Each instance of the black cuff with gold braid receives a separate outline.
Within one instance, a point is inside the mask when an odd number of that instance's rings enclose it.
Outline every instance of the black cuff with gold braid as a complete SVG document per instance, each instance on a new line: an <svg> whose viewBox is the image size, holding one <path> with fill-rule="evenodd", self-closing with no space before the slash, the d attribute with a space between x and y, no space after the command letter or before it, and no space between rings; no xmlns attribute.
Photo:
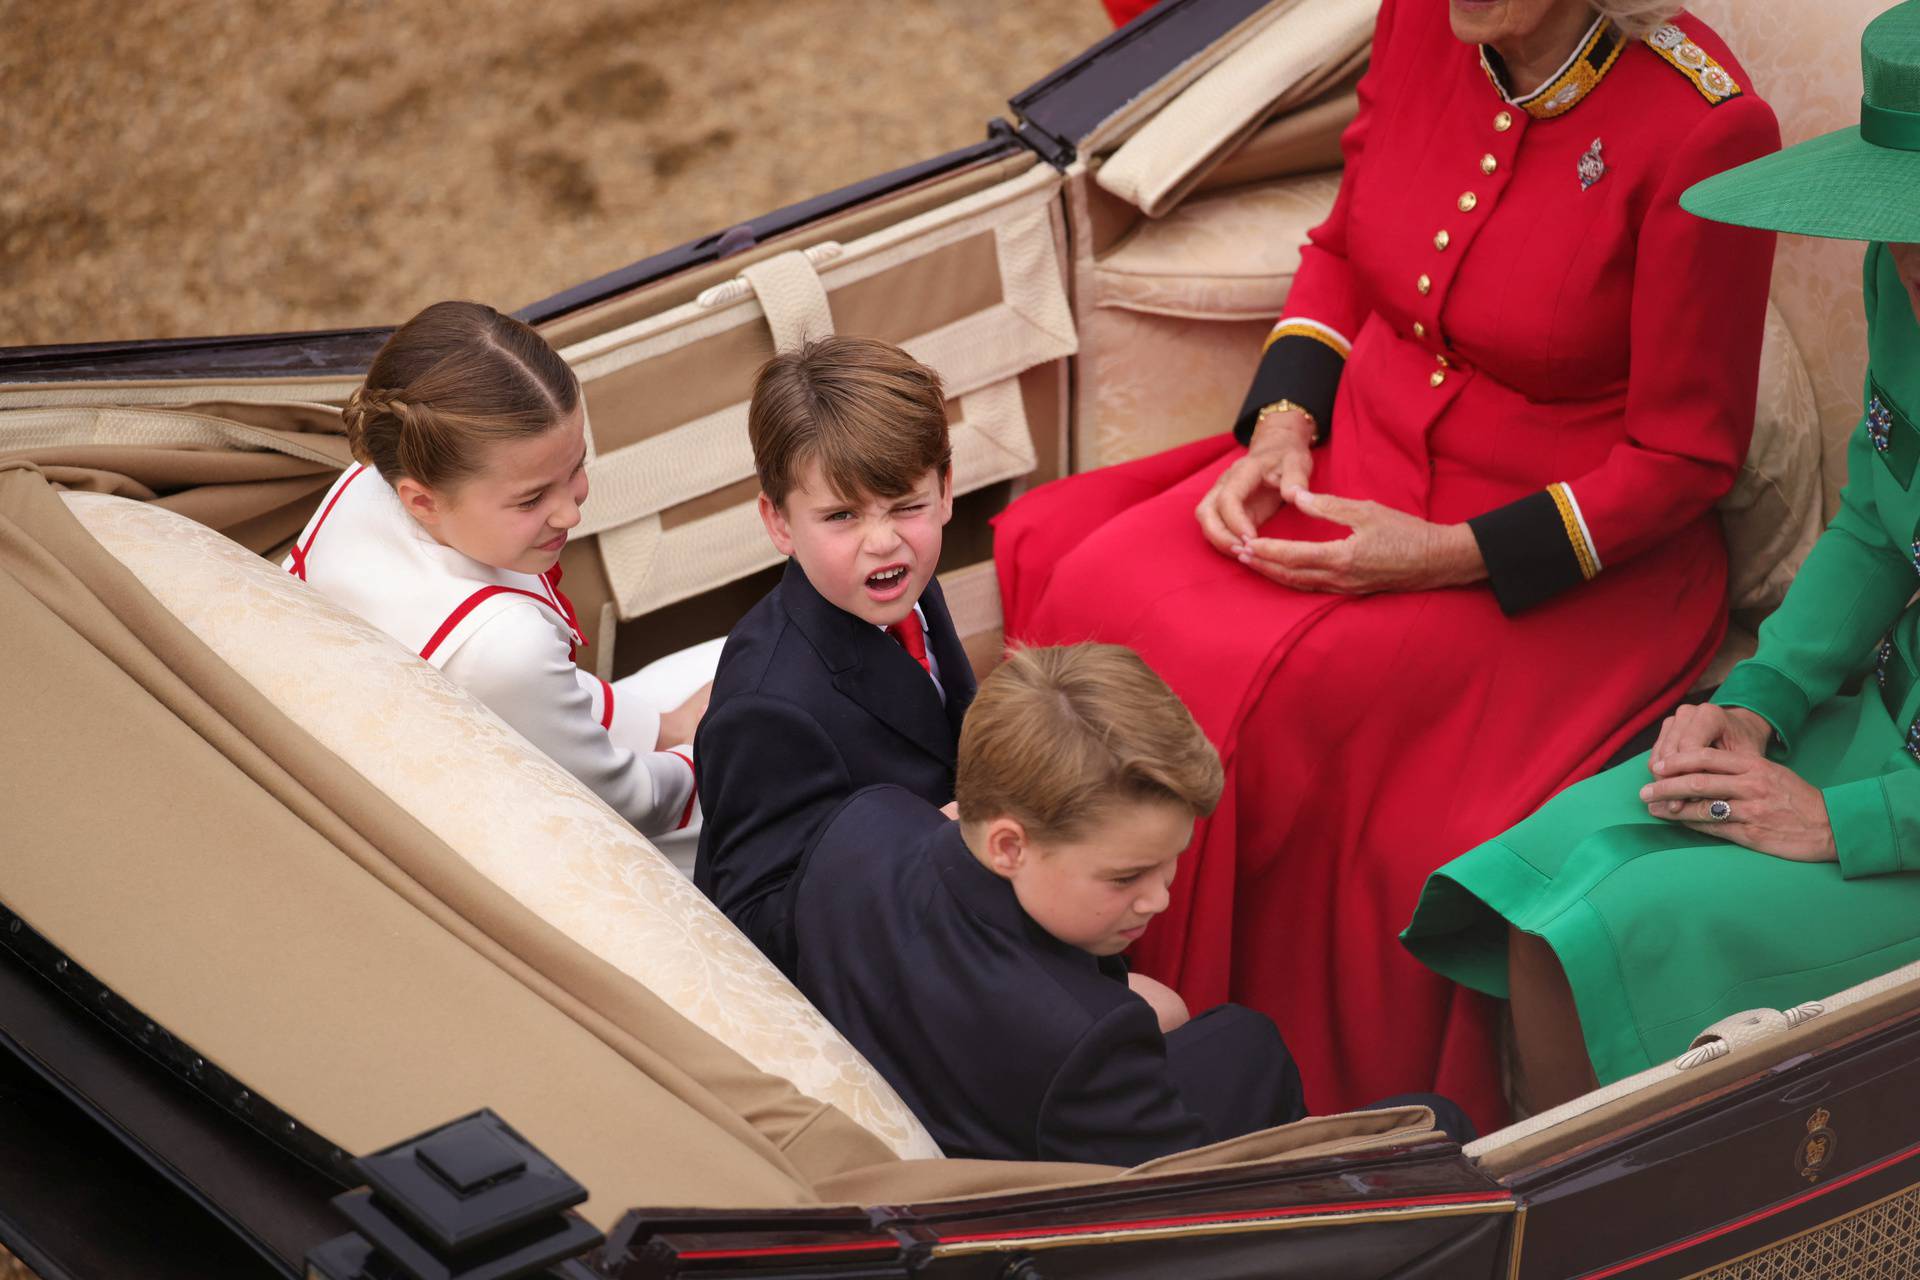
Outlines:
<svg viewBox="0 0 1920 1280"><path fill-rule="evenodd" d="M1282 324L1265 350L1250 389L1232 428L1236 439L1243 445L1249 444L1260 409L1279 400L1289 399L1314 417L1323 438L1331 424L1335 395L1346 361L1343 351L1320 333L1289 332Z"/></svg>
<svg viewBox="0 0 1920 1280"><path fill-rule="evenodd" d="M1496 600L1505 614L1514 615L1531 608L1597 575L1600 567L1571 494L1564 485L1557 484L1467 521L1483 556Z"/></svg>

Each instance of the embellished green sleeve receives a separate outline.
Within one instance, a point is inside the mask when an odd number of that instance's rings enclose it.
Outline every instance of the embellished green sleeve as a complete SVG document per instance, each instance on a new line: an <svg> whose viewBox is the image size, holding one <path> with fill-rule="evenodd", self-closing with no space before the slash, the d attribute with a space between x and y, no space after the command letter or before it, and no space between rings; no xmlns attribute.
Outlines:
<svg viewBox="0 0 1920 1280"><path fill-rule="evenodd" d="M1812 709L1835 695L1848 680L1872 668L1879 642L1920 584L1906 539L1896 542L1874 496L1876 474L1895 465L1875 436L1884 429L1915 432L1914 449L1920 453L1920 429L1874 410L1877 402L1870 368L1866 396L1868 407L1848 446L1848 479L1838 514L1815 545L1779 609L1761 627L1757 654L1733 669L1713 700L1720 705L1745 707L1766 718L1790 749ZM1888 323L1875 326L1884 247L1876 243L1866 254L1864 293L1870 329L1869 349L1874 361L1920 357L1920 336L1903 291L1889 302Z"/></svg>

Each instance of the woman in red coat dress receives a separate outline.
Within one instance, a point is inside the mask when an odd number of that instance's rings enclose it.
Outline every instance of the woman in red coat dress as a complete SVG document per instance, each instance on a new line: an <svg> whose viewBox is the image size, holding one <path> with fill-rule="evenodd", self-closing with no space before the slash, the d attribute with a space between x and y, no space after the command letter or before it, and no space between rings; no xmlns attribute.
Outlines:
<svg viewBox="0 0 1920 1280"><path fill-rule="evenodd" d="M1196 1009L1231 998L1272 1014L1295 1051L1315 1110L1341 1110L1384 1095L1432 1088L1458 1099L1484 1128L1504 1121L1492 1007L1412 961L1396 941L1429 871L1502 830L1602 762L1685 693L1716 651L1726 624L1726 553L1713 505L1732 485L1750 437L1773 237L1697 219L1677 207L1689 184L1778 148L1777 124L1717 35L1687 15L1635 37L1581 0L1387 0L1380 14L1337 204L1310 241L1233 433L1036 489L1000 517L996 549L1009 637L1036 645L1096 639L1133 645L1190 705L1229 767L1227 793L1184 859L1172 906L1135 948L1137 968L1173 983Z"/></svg>

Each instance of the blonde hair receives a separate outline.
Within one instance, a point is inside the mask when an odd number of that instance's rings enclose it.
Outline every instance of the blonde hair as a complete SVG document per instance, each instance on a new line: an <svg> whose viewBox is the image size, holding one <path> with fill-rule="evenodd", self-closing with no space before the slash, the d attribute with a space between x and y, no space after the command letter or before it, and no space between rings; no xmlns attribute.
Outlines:
<svg viewBox="0 0 1920 1280"><path fill-rule="evenodd" d="M945 472L952 458L944 398L938 374L892 344L866 338L830 335L773 358L757 374L749 408L748 429L760 488L773 503L782 505L808 462L818 461L827 484L841 498L897 498L913 490L930 469Z"/></svg>
<svg viewBox="0 0 1920 1280"><path fill-rule="evenodd" d="M580 387L571 369L537 333L524 323L477 302L447 301L431 305L399 327L376 354L362 386L354 391L342 413L349 446L355 458L376 468L391 484L406 476L431 488L450 487L472 476L484 466L484 448L488 443L539 435L573 411L580 401Z"/></svg>
<svg viewBox="0 0 1920 1280"><path fill-rule="evenodd" d="M1606 17L1630 39L1644 38L1679 14L1685 6L1678 0L1591 0L1593 9Z"/></svg>
<svg viewBox="0 0 1920 1280"><path fill-rule="evenodd" d="M1017 650L983 682L965 718L959 745L956 795L961 821L972 823L1009 815L1020 820L1032 838L1048 841L1074 840L1115 804L1136 800L1177 803L1197 817L1211 813L1221 794L1224 773L1217 753L1178 696L1131 650L1119 645L1084 644Z"/></svg>

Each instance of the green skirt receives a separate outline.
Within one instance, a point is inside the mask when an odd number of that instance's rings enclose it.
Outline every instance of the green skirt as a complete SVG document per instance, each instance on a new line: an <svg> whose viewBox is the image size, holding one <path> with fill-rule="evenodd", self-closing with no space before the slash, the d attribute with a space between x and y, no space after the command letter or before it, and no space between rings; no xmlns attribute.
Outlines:
<svg viewBox="0 0 1920 1280"><path fill-rule="evenodd" d="M1845 880L1836 863L1799 863L1764 855L1649 816L1637 793L1650 777L1644 755L1568 789L1517 826L1449 863L1429 878L1402 941L1421 962L1457 982L1498 997L1507 997L1507 925L1546 939L1566 970L1598 1080L1607 1084L1683 1053L1700 1029L1732 1013L1758 1007L1783 1008L1824 997L1920 958L1920 874L1893 874ZM1915 766L1870 682L1866 693L1832 699L1815 710L1786 764L1819 788Z"/></svg>

